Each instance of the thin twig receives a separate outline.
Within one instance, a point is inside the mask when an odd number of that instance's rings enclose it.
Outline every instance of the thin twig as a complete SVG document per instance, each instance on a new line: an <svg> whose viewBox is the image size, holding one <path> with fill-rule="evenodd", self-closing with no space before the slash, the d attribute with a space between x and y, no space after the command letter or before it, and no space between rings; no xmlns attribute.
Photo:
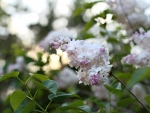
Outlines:
<svg viewBox="0 0 150 113"><path fill-rule="evenodd" d="M114 75L113 74L112 72L110 73L111 75L112 76L125 87L127 90L138 102L150 113L150 111L138 98L129 90L131 89L128 89L126 85Z"/></svg>

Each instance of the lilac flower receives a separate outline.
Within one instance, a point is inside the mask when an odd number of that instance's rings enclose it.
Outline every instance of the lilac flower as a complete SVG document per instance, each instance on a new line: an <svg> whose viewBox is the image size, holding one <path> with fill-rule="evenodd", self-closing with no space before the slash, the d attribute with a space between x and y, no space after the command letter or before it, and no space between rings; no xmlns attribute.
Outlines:
<svg viewBox="0 0 150 113"><path fill-rule="evenodd" d="M150 43L149 45L150 41L150 31L145 32L141 31L139 32L141 33L137 33L137 32L133 34L132 38L134 42L138 44L142 49L142 50L139 54L135 53L132 53L126 56L122 59L122 62L126 64L133 65L140 67L150 66Z"/></svg>
<svg viewBox="0 0 150 113"><path fill-rule="evenodd" d="M61 36L70 37L72 37L72 33L65 28L64 29L60 29L56 31L52 31L48 33L48 34L39 44L40 47L44 49L44 51L48 51L50 47L51 46L49 45L53 45L52 48L57 49L58 47L58 45L59 47L62 42L62 41L57 39ZM55 42L52 41L51 44L50 44L48 43L52 40L55 40ZM65 40L63 41L65 41L69 40L67 39Z"/></svg>
<svg viewBox="0 0 150 113"><path fill-rule="evenodd" d="M105 83L107 81L107 77L111 67L109 60L109 55L106 49L101 45L97 44L93 44L83 40L68 40L68 38L64 37L59 37L59 39L50 41L50 46L53 48L57 46L57 48L59 48L68 53L69 61L70 59L69 65L70 67L74 67L79 70L77 71L79 82L80 83L84 83L85 85L89 85L89 84L98 86ZM61 39L61 43L59 42Z"/></svg>

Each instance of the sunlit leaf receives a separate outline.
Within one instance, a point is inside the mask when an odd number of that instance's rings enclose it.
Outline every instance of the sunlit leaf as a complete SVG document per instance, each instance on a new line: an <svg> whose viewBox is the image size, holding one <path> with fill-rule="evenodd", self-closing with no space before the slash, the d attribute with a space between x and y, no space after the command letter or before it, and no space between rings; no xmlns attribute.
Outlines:
<svg viewBox="0 0 150 113"><path fill-rule="evenodd" d="M32 74L32 78L38 79L38 80L42 82L46 80L50 80L49 79L47 76L40 74ZM30 73L30 75L31 75L31 74Z"/></svg>
<svg viewBox="0 0 150 113"><path fill-rule="evenodd" d="M0 78L0 82L4 80L8 79L12 77L18 77L19 73L20 72L14 71L9 73L8 73L4 75Z"/></svg>

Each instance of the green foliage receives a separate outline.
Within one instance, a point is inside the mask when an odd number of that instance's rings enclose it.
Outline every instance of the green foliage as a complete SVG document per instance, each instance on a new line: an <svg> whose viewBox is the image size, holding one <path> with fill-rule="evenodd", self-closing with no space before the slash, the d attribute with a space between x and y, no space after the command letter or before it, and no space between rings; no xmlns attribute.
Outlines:
<svg viewBox="0 0 150 113"><path fill-rule="evenodd" d="M148 77L150 72L150 68L148 67L144 68L138 69L134 71L132 76L128 83L128 87L130 87L134 85L136 83L143 80L144 79Z"/></svg>
<svg viewBox="0 0 150 113"><path fill-rule="evenodd" d="M30 72L31 77L36 79L42 82L48 80L50 79L46 76L41 74L31 74Z"/></svg>
<svg viewBox="0 0 150 113"><path fill-rule="evenodd" d="M0 82L10 78L13 77L18 77L19 73L20 72L14 71L16 72L11 72L2 76L0 76Z"/></svg>
<svg viewBox="0 0 150 113"><path fill-rule="evenodd" d="M17 91L14 91L10 97L10 103L12 107L14 110L15 112L17 110L23 101L26 97L26 94L24 92L20 90L15 90Z"/></svg>
<svg viewBox="0 0 150 113"><path fill-rule="evenodd" d="M26 90L27 91L15 90L10 96L10 102L12 109L13 107L14 113L29 113L33 111L38 111L46 113L50 103L53 102L63 102L65 99L70 98L76 98L81 99L81 97L75 94L69 93L57 92L57 85L55 81L51 80L49 80L49 78L44 75L40 74L34 74L30 73L29 75L30 75L28 79L24 82L18 77L19 73L19 72L15 71L17 72L12 72L4 75L0 80L2 81L7 79L11 77L17 78L23 85L23 86ZM75 102L71 103L70 104L66 106L58 107L56 108L56 112L60 113L59 112L71 110L72 113L73 111L85 113L90 113L90 109L88 106L84 105L82 100L76 100ZM49 91L49 93L47 96L50 101L46 108L45 109L40 105L36 102L35 98L37 94L38 89L43 89ZM37 90L33 96L27 85L27 84L32 77L34 79L34 83L37 89L35 90ZM36 110L36 106L38 106L40 110ZM41 82L38 82L39 80ZM37 79L38 81L36 81Z"/></svg>
<svg viewBox="0 0 150 113"><path fill-rule="evenodd" d="M150 109L150 95L146 95L144 99L145 99Z"/></svg>
<svg viewBox="0 0 150 113"><path fill-rule="evenodd" d="M118 107L125 106L132 104L137 101L136 99L132 98L128 98L124 99L121 99L121 100L117 102L117 105L120 106Z"/></svg>
<svg viewBox="0 0 150 113"><path fill-rule="evenodd" d="M30 113L30 112L35 110L36 103L34 102L36 101L32 101L22 109L21 113Z"/></svg>
<svg viewBox="0 0 150 113"><path fill-rule="evenodd" d="M120 86L115 88L113 87L111 87L107 85L105 85L105 88L112 93L118 94L122 92L121 89L121 87Z"/></svg>
<svg viewBox="0 0 150 113"><path fill-rule="evenodd" d="M63 106L58 108L57 107L56 113L62 113L62 111L65 112L63 111L67 112L66 111L70 110L72 111L68 113L72 113L78 112L83 113L91 113L91 111L89 107L87 106Z"/></svg>

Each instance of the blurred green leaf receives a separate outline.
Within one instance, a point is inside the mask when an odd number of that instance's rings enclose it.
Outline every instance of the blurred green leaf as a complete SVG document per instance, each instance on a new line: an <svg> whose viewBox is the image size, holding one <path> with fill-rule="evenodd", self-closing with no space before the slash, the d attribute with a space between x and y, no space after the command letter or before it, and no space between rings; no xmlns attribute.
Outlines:
<svg viewBox="0 0 150 113"><path fill-rule="evenodd" d="M94 25L95 21L92 17L92 19L90 21L85 24L83 31L85 33L86 32Z"/></svg>
<svg viewBox="0 0 150 113"><path fill-rule="evenodd" d="M17 109L17 110L14 111L14 113L21 113L24 108L28 105L29 101L25 100L24 100Z"/></svg>
<svg viewBox="0 0 150 113"><path fill-rule="evenodd" d="M119 43L119 41L115 38L109 38L108 37L107 42L114 43Z"/></svg>
<svg viewBox="0 0 150 113"><path fill-rule="evenodd" d="M114 74L117 78L122 79L130 79L131 75L132 74L128 72L124 72L114 71Z"/></svg>
<svg viewBox="0 0 150 113"><path fill-rule="evenodd" d="M8 73L2 76L1 75L0 82L9 78L14 77L18 77L19 73L20 72L15 71Z"/></svg>
<svg viewBox="0 0 150 113"><path fill-rule="evenodd" d="M30 112L35 110L36 103L34 102L36 101L33 101L31 102L22 109L21 113L30 113Z"/></svg>
<svg viewBox="0 0 150 113"><path fill-rule="evenodd" d="M88 33L84 33L84 35L82 35L82 38L85 39L83 40L92 38L96 37L92 34Z"/></svg>
<svg viewBox="0 0 150 113"><path fill-rule="evenodd" d="M104 85L105 87L108 91L116 94L121 93L121 90L119 90L113 87L107 86L109 85Z"/></svg>
<svg viewBox="0 0 150 113"><path fill-rule="evenodd" d="M75 106L83 106L84 105L83 100L77 100L75 101L68 105Z"/></svg>
<svg viewBox="0 0 150 113"><path fill-rule="evenodd" d="M147 94L144 98L148 104L149 108L150 106L150 93L148 96Z"/></svg>
<svg viewBox="0 0 150 113"><path fill-rule="evenodd" d="M10 103L12 107L14 110L15 111L16 111L26 97L26 95L23 91L19 90L15 90L17 91L14 91L10 97Z"/></svg>
<svg viewBox="0 0 150 113"><path fill-rule="evenodd" d="M131 78L128 82L127 86L130 87L134 85L136 83L144 79L149 76L150 72L150 67L144 67L146 68L137 69L134 71Z"/></svg>
<svg viewBox="0 0 150 113"><path fill-rule="evenodd" d="M91 113L90 107L88 106L61 106L63 107L58 107L56 111L58 112L56 113L59 113L59 111L64 111L62 112L66 111L71 110L76 110L77 113Z"/></svg>
<svg viewBox="0 0 150 113"><path fill-rule="evenodd" d="M32 75L33 78L37 79L42 82L46 80L50 80L49 79L47 76L41 74L30 74L30 77Z"/></svg>
<svg viewBox="0 0 150 113"><path fill-rule="evenodd" d="M72 17L74 18L84 12L86 10L82 7L80 7L76 9L73 13Z"/></svg>
<svg viewBox="0 0 150 113"><path fill-rule="evenodd" d="M132 104L132 103L138 101L136 99L132 98L128 98L120 100L117 102L117 104L119 107L124 106L126 106Z"/></svg>

